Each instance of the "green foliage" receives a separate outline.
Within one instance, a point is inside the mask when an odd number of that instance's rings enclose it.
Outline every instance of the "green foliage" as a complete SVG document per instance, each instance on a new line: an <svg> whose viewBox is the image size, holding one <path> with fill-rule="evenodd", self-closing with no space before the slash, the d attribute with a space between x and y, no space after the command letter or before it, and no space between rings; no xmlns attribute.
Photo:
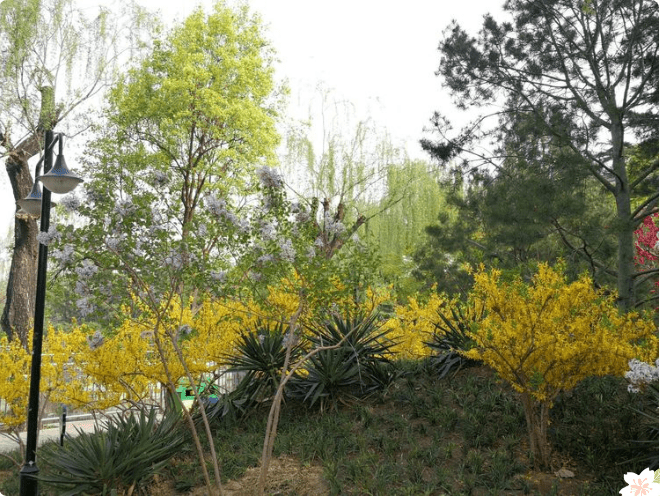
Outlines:
<svg viewBox="0 0 660 496"><path fill-rule="evenodd" d="M78 211L85 220L79 227L69 226L60 235L60 254L73 246L74 254L65 259L62 284L70 287L77 283L82 317L108 320L108 308L116 310L123 304L136 311L129 290L151 305L174 288L192 292L211 286L212 274L222 274L247 252L250 243L249 222L277 225L275 219L282 214L281 199L272 187L264 196L271 200L271 213L254 214L254 204L244 199L269 188L260 188L256 167L274 162L274 151L279 138L275 129L279 92L273 78L273 52L261 33L261 24L244 7L232 9L218 2L207 16L200 8L168 33L154 40L151 52L139 65L126 72L111 90L103 127L97 128L100 136L89 145L85 158L88 180L85 184L86 202L70 200L67 205L80 204ZM83 281L71 270L84 260L100 270ZM96 305L103 307L93 315L88 309Z"/></svg>
<svg viewBox="0 0 660 496"><path fill-rule="evenodd" d="M374 206L379 209L378 213L365 224L364 231L369 241L375 244L381 262L378 271L383 282L393 285L399 301L404 301L418 290L421 284L411 276L414 265L411 256L425 239L424 228L435 220L440 212L446 209L445 194L439 183L439 177L425 162L405 159L402 163L390 165L386 178L386 193Z"/></svg>
<svg viewBox="0 0 660 496"><path fill-rule="evenodd" d="M0 96L0 120L2 124L2 147L9 151L28 135L52 128L62 120L70 129L72 134L86 128L92 120L88 99L104 89L115 75L114 70L127 49L134 55L138 54L143 42L142 36L149 36L153 21L147 19L142 9L134 5L121 4L110 11L103 7L93 10L79 8L73 0L7 0L0 5L0 43L3 47L0 63L0 81L5 89Z"/></svg>
<svg viewBox="0 0 660 496"><path fill-rule="evenodd" d="M589 176L610 196L608 209L616 215L616 222L606 234L617 247L615 268L598 254L599 240L557 218L546 219L559 234L569 252L584 259L589 265L615 278L620 308L628 310L635 306L633 255L633 231L642 218L657 209L657 188L647 188L657 170L657 161L639 171L624 151L631 136L657 150L658 116L658 5L651 0L636 0L628 2L591 2L587 11L577 8L574 0L551 0L540 2L508 1L503 8L510 20L499 22L489 15L484 17L482 28L474 38L455 21L447 27L439 48L443 58L438 72L460 108L490 106L498 108L488 116L481 115L457 135L452 135L450 121L436 112L433 119L439 141L422 140L422 145L435 159L459 172L481 175L479 171L505 168L508 160L515 167L556 162L565 165L573 177ZM527 225L518 231L515 222L511 224L513 238L535 234L526 217L535 210L523 207L536 200L538 187L513 197L513 210ZM562 176L552 175L540 184L550 192L557 178L562 181ZM603 72L621 75L616 78L603 78ZM496 117L498 121L487 124L487 117ZM541 212L545 205L541 202L536 208ZM638 206L632 207L633 198Z"/></svg>
<svg viewBox="0 0 660 496"><path fill-rule="evenodd" d="M621 377L586 378L572 391L559 396L550 413L550 437L557 450L583 462L591 470L598 474L598 479L619 491L621 484L620 473L624 470L639 473L657 462L658 450L657 427L657 391L651 387L643 393L632 394L628 392L628 382ZM650 427L657 429L654 434Z"/></svg>
<svg viewBox="0 0 660 496"><path fill-rule="evenodd" d="M409 257L423 234L424 227L434 219L443 202L435 175L425 162L408 158L404 150L394 145L386 130L369 118L360 119L346 102L337 102L330 91L319 89L312 96L307 96L310 112L308 121L291 126L285 135L286 147L281 160L283 169L291 179L291 187L303 195L327 199L333 209L341 209L345 216L342 220L348 229L359 222L357 233L378 259L380 264L370 275L382 282L394 284L402 299L416 291L421 284L409 275L412 267ZM319 137L322 142L314 141Z"/></svg>
<svg viewBox="0 0 660 496"><path fill-rule="evenodd" d="M426 230L428 240L416 251L417 277L437 283L439 290L452 294L466 294L473 281L463 269L464 264L475 266L482 263L487 267L496 267L506 272L516 273L526 279L531 277L538 262L553 262L559 258L565 259L571 279L588 269L599 285L606 286L614 282L610 268L616 263L615 224L614 212L609 209L602 188L575 166L582 160L573 154L558 152L539 159L519 160L511 159L504 162L495 174L483 173L474 175L466 188L461 181L445 183L448 206ZM592 264L578 252L586 243L587 253L600 262Z"/></svg>
<svg viewBox="0 0 660 496"><path fill-rule="evenodd" d="M304 192L305 196L331 199L334 203L343 203L349 208L355 205L362 207L374 199L373 186L384 182L391 165L402 163L402 151L394 146L389 136L369 117L357 116L350 102L341 101L330 91L321 87L311 95L304 95L311 110L307 120L290 126L286 133L286 149L281 161L283 170L297 178L294 189ZM320 154L315 146L321 149Z"/></svg>
<svg viewBox="0 0 660 496"><path fill-rule="evenodd" d="M430 342L425 343L436 353L430 357L430 363L433 369L438 373L440 378L445 377L452 369L456 372L462 368L475 365L480 362L465 357L461 353L470 349L474 343L468 334L483 317L484 313L483 306L478 311L476 303L471 303L469 308L460 305L452 306L450 319L441 311L437 311L440 322L434 323L436 329Z"/></svg>
<svg viewBox="0 0 660 496"><path fill-rule="evenodd" d="M643 466L651 468L653 470L658 470L660 461L658 448L659 446L659 432L657 415L659 402L659 394L657 384L653 384L644 391L639 400L639 405L631 408L632 412L640 419L640 430L637 438L628 441L635 452L635 456L629 461L637 466Z"/></svg>
<svg viewBox="0 0 660 496"><path fill-rule="evenodd" d="M284 404L275 449L275 456L290 457L302 464L300 475L322 470L331 493L351 495L378 494L397 495L448 494L457 489L462 495L467 492L466 479L471 484L473 493L494 494L544 494L548 487L539 482L520 446L524 445L525 417L515 392L485 368L462 369L453 379L432 377L421 366L395 362L396 369L405 368L406 376L400 376L384 395L372 396L328 415L321 416L290 401ZM621 474L629 470L638 472L647 467L646 462L637 469L627 463L637 446L628 443L641 428L640 418L630 408L643 410L640 396L628 394L624 378L606 377L586 380L571 392L560 395L551 413L550 435L562 457L570 457L576 478L557 480L557 494L616 495L623 485ZM219 453L223 453L223 480L239 480L247 470L257 464L261 451L261 442L267 412L260 410L236 423L228 423L213 431L214 443ZM193 458L190 447L184 446L162 471L164 480L178 484L181 491L198 490L202 482L198 461ZM292 487L300 478L287 478L287 482L280 479L266 493L303 494L302 487ZM7 472L0 489L5 495L18 494L17 475Z"/></svg>
<svg viewBox="0 0 660 496"><path fill-rule="evenodd" d="M184 444L183 426L177 413L166 414L159 423L155 408L148 411L141 410L138 415L117 416L108 420L103 428L96 427L93 433L79 432L77 436L69 438L63 447L53 443L46 445L40 451L40 457L46 468L40 480L59 489L62 496L70 496L88 494L110 495L113 490L120 493L124 491L143 491L144 486Z"/></svg>
<svg viewBox="0 0 660 496"><path fill-rule="evenodd" d="M133 3L116 2L113 7L85 6L74 0L8 0L0 3L0 85L3 89L0 93L0 159L7 160L6 172L12 187L14 201L26 197L34 184L28 161L43 149L44 131L56 129L69 136L79 135L99 118L93 107L114 78L118 65L125 64L127 56L138 57L145 38L150 39L154 21L145 17L142 8ZM33 280L37 264L37 246L34 238L38 231L34 218L20 214L12 225L16 241L12 256L9 281L23 281L22 285L8 285L2 327L10 339L17 337L26 346L35 288Z"/></svg>
<svg viewBox="0 0 660 496"><path fill-rule="evenodd" d="M233 419L248 413L258 405L265 402L270 402L278 387L285 362L286 351L285 340L288 329L284 323L273 324L259 323L255 329L242 334L236 346L235 352L227 356L225 364L229 367L229 372L244 372L245 374L236 389L220 397L207 413L210 417L219 419L227 417ZM292 348L291 361L295 362L300 355L301 347L297 344Z"/></svg>
<svg viewBox="0 0 660 496"><path fill-rule="evenodd" d="M388 368L389 361L386 355L394 344L385 337L386 331L381 331L378 322L378 317L375 313L367 317L362 315L341 317L336 315L323 323L309 329L310 334L309 338L312 348L331 347L335 348L320 351L311 357L305 365L303 372L296 375L290 382L289 394L294 398L300 399L313 405L319 402L321 410L331 407L336 409L339 403L368 395L387 386L393 378L392 370Z"/></svg>

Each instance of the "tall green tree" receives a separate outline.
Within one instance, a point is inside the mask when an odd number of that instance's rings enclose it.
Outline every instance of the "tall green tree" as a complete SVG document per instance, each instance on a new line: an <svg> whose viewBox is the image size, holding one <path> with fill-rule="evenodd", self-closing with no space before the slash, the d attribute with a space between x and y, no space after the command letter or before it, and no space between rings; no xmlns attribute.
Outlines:
<svg viewBox="0 0 660 496"><path fill-rule="evenodd" d="M82 202L73 197L63 201L64 206L78 207L86 222L79 228L69 226L59 234L58 249L54 254L66 268L85 264L103 269L95 279L96 288L86 287L93 281L78 279L79 272L68 270L68 276L77 279L76 302L82 314L87 317L97 307L99 316L108 317L108 302L131 303L128 287L135 293L155 301L170 290L166 274L186 266L198 267L197 281L185 281L188 291L204 291L203 273L219 272L232 266L246 245L247 218L242 216L258 182L257 172L275 160L275 151L279 138L275 126L281 91L273 79L273 50L263 37L260 21L245 8L231 9L218 1L208 15L200 8L161 38L153 40L153 51L135 68L123 75L110 91L101 137L90 144L84 169L91 179L85 183L86 201ZM136 265L140 261L140 276L122 268ZM229 239L237 243L228 247ZM102 287L102 293L91 291Z"/></svg>
<svg viewBox="0 0 660 496"><path fill-rule="evenodd" d="M25 198L32 188L33 180L27 161L41 151L45 131L54 129L72 135L86 129L91 121L89 105L113 78L115 67L142 46L139 37L145 33L146 19L140 8L132 6L115 8L116 15L107 9L83 10L72 0L4 0L0 5L0 129L0 157L4 159L6 172L16 200ZM4 309L0 321L2 329L10 339L17 338L27 346L27 333L34 306L37 256L37 222L26 215L16 215L14 229L14 244Z"/></svg>
<svg viewBox="0 0 660 496"><path fill-rule="evenodd" d="M657 211L658 195L655 189L632 207L631 198L658 171L657 157L632 178L626 152L626 143L649 143L657 153L658 103L658 4L650 0L508 0L504 6L505 13L511 16L512 22L498 22L490 16L486 16L478 38L470 37L456 22L449 26L439 47L442 57L439 73L461 108L482 107L496 103L505 104L497 126L484 127L484 117L467 127L457 136L449 136L449 122L439 114L434 115L434 128L442 136L439 141L423 140L421 145L437 158L445 162L461 154L466 159L460 164L469 170L487 164L498 167L505 155L520 154L525 160L530 152L542 157L547 140L553 140L553 147L567 150L583 159L573 163L575 167L585 170L611 195L616 211L615 235L617 240L616 284L621 308L628 309L635 305L635 279L641 275L633 270L633 232L645 216ZM505 147L509 133L522 122L546 140L533 140L530 145L516 148ZM492 153L479 151L476 145L487 137L502 145Z"/></svg>
<svg viewBox="0 0 660 496"><path fill-rule="evenodd" d="M397 221L377 220L385 215L389 220L402 211L402 205L412 205L414 196L423 191L425 196L434 186L434 180L430 179L424 164L409 159L404 149L394 143L385 128L368 116L358 116L352 103L338 99L334 93L320 86L309 100L309 114L305 120L289 125L286 135L286 144L281 159L282 167L290 181L288 186L305 202L311 203L310 198L319 200L323 208L322 219L333 218L341 221L346 226L348 236L369 233L365 240L377 255L386 255L399 260L391 266L401 270L404 247L411 243L403 238L416 230L417 224L413 227L412 218L419 220L420 209L413 209L399 220L408 227L390 228ZM329 243L327 253L330 257L341 247L340 243ZM436 216L434 212L428 218L429 222ZM343 236L339 241L345 240L347 236Z"/></svg>
<svg viewBox="0 0 660 496"><path fill-rule="evenodd" d="M609 285L612 274L616 274L616 247L610 231L615 222L615 214L605 195L592 178L569 166L570 158L562 155L546 156L543 162L505 161L497 171L473 176L467 186L457 179L445 183L448 207L443 210L433 224L427 227L428 240L415 254L418 277L436 280L438 288L448 292L466 294L472 284L471 276L461 267L466 263L472 266L480 264L520 275L525 278L532 276L539 262L553 263L558 257L565 260L569 276L576 276L587 270L598 285ZM569 250L563 237L570 237L569 244L579 236L581 243ZM586 250L582 257L575 252L580 249Z"/></svg>
<svg viewBox="0 0 660 496"><path fill-rule="evenodd" d="M384 282L394 285L398 298L405 300L410 295L418 290L421 283L412 277L413 263L413 255L425 240L425 227L436 221L440 212L446 211L445 193L441 186L441 178L437 171L432 169L426 161L405 159L403 163L391 165L387 173L386 193L377 204L379 213L371 218L364 226L366 239L375 244L376 253L380 261L380 276Z"/></svg>
<svg viewBox="0 0 660 496"><path fill-rule="evenodd" d="M75 283L75 303L81 315L111 324L132 319L149 330L165 373L168 390L174 396L177 380L172 367L182 366L190 385L197 382L179 345L184 334L180 317L168 317L171 306L194 311L214 290L227 292L280 275L284 270L267 248L277 248L280 259L295 260L293 235L278 234L277 219L283 216L282 178L267 165L273 163L279 137L275 129L280 94L273 77L273 50L263 36L261 23L245 6L233 9L218 1L207 14L200 8L153 43L153 48L138 66L126 72L110 90L99 138L89 144L85 167L90 180L85 183L85 202L72 195L62 201L64 208L77 209L86 222L78 227L71 225L49 235L58 242L52 256L58 260L71 288ZM213 491L196 425L187 410L184 415L192 433L209 494ZM212 457L216 486L222 494L219 467L207 418L199 402ZM164 350L168 345L177 349L175 358L168 357ZM223 284L233 269L232 286Z"/></svg>

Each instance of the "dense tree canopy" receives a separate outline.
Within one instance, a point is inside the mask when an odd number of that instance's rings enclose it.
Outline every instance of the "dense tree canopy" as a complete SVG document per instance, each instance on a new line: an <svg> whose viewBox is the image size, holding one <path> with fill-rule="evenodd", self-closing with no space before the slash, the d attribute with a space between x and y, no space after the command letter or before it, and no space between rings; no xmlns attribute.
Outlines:
<svg viewBox="0 0 660 496"><path fill-rule="evenodd" d="M172 289L172 275L189 265L188 277L199 278L195 285L202 288L204 277L217 276L239 256L240 246L244 247L248 221L243 212L250 194L257 191L257 170L262 166L262 179L270 178L267 165L272 164L278 137L275 128L279 95L273 77L271 48L263 38L259 21L244 8L233 10L218 2L208 16L200 8L162 38L153 41L153 50L138 67L128 71L111 90L100 137L89 145L86 168L92 179L85 184L85 202L71 196L62 202L66 208L78 208L86 223L77 229L69 226L59 235L60 241L55 256L64 267L79 266L69 274L77 278L75 300L84 316L96 307L92 304L91 277L81 277L80 264L88 268L96 289L101 288L106 303L127 301L127 288L155 299ZM276 175L271 181L282 181Z"/></svg>
<svg viewBox="0 0 660 496"><path fill-rule="evenodd" d="M633 263L633 232L645 216L657 210L658 191L653 189L632 207L631 198L657 174L658 76L658 5L651 0L615 1L536 0L532 1L508 0L503 8L513 22L499 22L487 15L478 37L473 39L456 23L450 25L440 46L442 57L439 74L461 108L482 107L499 102L505 104L496 126L486 127L482 118L456 136L449 136L450 123L437 113L434 118L435 130L442 136L439 141L422 140L422 146L436 158L446 163L461 154L464 159L459 165L469 170L487 165L498 168L503 160L542 161L549 155L570 154L572 167L590 174L613 197L617 221L613 233L618 243L616 273L620 306L627 308L635 305L635 278ZM647 143L646 163L632 174L627 148L628 143ZM485 152L475 146L487 138L498 145ZM568 246L582 246L580 236L572 239L567 235ZM591 248L574 250L587 258ZM605 265L603 261L592 258L589 263Z"/></svg>

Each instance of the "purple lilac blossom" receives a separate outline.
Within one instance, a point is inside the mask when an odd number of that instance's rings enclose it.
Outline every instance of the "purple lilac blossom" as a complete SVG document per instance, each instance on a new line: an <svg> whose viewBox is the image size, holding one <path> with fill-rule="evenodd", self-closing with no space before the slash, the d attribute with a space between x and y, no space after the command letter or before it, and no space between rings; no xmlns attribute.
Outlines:
<svg viewBox="0 0 660 496"><path fill-rule="evenodd" d="M263 221L261 224L259 231L261 236L263 240L268 241L273 239L276 233L275 231L275 227L272 223Z"/></svg>
<svg viewBox="0 0 660 496"><path fill-rule="evenodd" d="M60 200L60 204L64 207L67 212L73 212L77 211L81 204L80 200L73 192Z"/></svg>
<svg viewBox="0 0 660 496"><path fill-rule="evenodd" d="M50 226L48 232L41 231L37 236L38 242L46 246L51 242L60 238L60 235L55 226Z"/></svg>
<svg viewBox="0 0 660 496"><path fill-rule="evenodd" d="M264 254L257 258L257 263L264 265L269 263L273 263L274 259L273 255L269 254Z"/></svg>
<svg viewBox="0 0 660 496"><path fill-rule="evenodd" d="M86 317L94 311L95 307L91 303L87 297L83 297L76 301L76 305L82 317ZM96 348L91 348L94 349Z"/></svg>
<svg viewBox="0 0 660 496"><path fill-rule="evenodd" d="M164 264L178 270L182 268L183 264L183 260L181 255L173 251L171 251L168 256L164 259Z"/></svg>
<svg viewBox="0 0 660 496"><path fill-rule="evenodd" d="M117 249L123 238L119 237L113 236L108 236L105 238L105 242L108 247L109 248L114 251L117 251Z"/></svg>
<svg viewBox="0 0 660 496"><path fill-rule="evenodd" d="M86 259L87 260L83 260L82 265L76 268L75 270L79 277L84 278L82 279L87 279L95 275L98 271L98 267L91 261Z"/></svg>
<svg viewBox="0 0 660 496"><path fill-rule="evenodd" d="M53 251L52 256L63 266L65 266L73 261L74 253L74 248L71 244L67 244L61 250L57 249Z"/></svg>
<svg viewBox="0 0 660 496"><path fill-rule="evenodd" d="M213 214L219 217L221 217L225 215L227 211L226 208L226 202L222 199L217 199L214 195L210 195L205 199L204 203L207 209Z"/></svg>
<svg viewBox="0 0 660 496"><path fill-rule="evenodd" d="M89 347L91 350L95 350L99 348L103 345L104 341L104 338L102 334L97 330L92 336L88 336L87 339Z"/></svg>
<svg viewBox="0 0 660 496"><path fill-rule="evenodd" d="M295 251L293 246L291 240L288 238L280 242L279 247L280 251L280 255L282 259L288 262L293 263L295 259Z"/></svg>
<svg viewBox="0 0 660 496"><path fill-rule="evenodd" d="M263 187L270 188L274 188L278 189L284 187L284 182L281 176L276 169L265 166L256 171L259 179Z"/></svg>

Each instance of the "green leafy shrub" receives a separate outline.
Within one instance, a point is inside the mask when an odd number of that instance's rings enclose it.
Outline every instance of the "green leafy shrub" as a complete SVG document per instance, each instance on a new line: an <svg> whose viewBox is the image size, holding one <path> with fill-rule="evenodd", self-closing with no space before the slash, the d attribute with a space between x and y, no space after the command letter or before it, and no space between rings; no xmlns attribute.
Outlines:
<svg viewBox="0 0 660 496"><path fill-rule="evenodd" d="M444 378L452 369L456 372L462 368L472 366L479 363L460 354L460 351L468 351L474 343L468 334L472 327L484 317L484 308L478 309L476 304L472 302L471 306L465 307L459 305L450 309L452 318L449 318L439 310L438 314L440 321L434 323L435 329L431 342L425 343L436 353L429 358L432 369L438 373L440 378Z"/></svg>
<svg viewBox="0 0 660 496"><path fill-rule="evenodd" d="M321 351L311 357L301 373L295 375L290 382L289 393L292 397L315 405L318 401L322 411L328 406L336 408L338 403L368 395L385 387L395 378L394 369L387 357L395 343L386 337L386 332L379 326L377 313L366 317L362 315L341 317L335 316L319 325L310 328L309 342L313 348L337 346L336 348Z"/></svg>
<svg viewBox="0 0 660 496"><path fill-rule="evenodd" d="M40 452L40 459L45 468L43 475L39 477L41 481L58 489L60 496L122 494L147 494L143 488L150 480L181 447L185 440L179 415L173 412L168 413L158 422L156 409L140 411L138 415L119 416L110 418L101 429L96 426L93 433L81 432L75 437L68 439L63 447L53 443L45 445Z"/></svg>

